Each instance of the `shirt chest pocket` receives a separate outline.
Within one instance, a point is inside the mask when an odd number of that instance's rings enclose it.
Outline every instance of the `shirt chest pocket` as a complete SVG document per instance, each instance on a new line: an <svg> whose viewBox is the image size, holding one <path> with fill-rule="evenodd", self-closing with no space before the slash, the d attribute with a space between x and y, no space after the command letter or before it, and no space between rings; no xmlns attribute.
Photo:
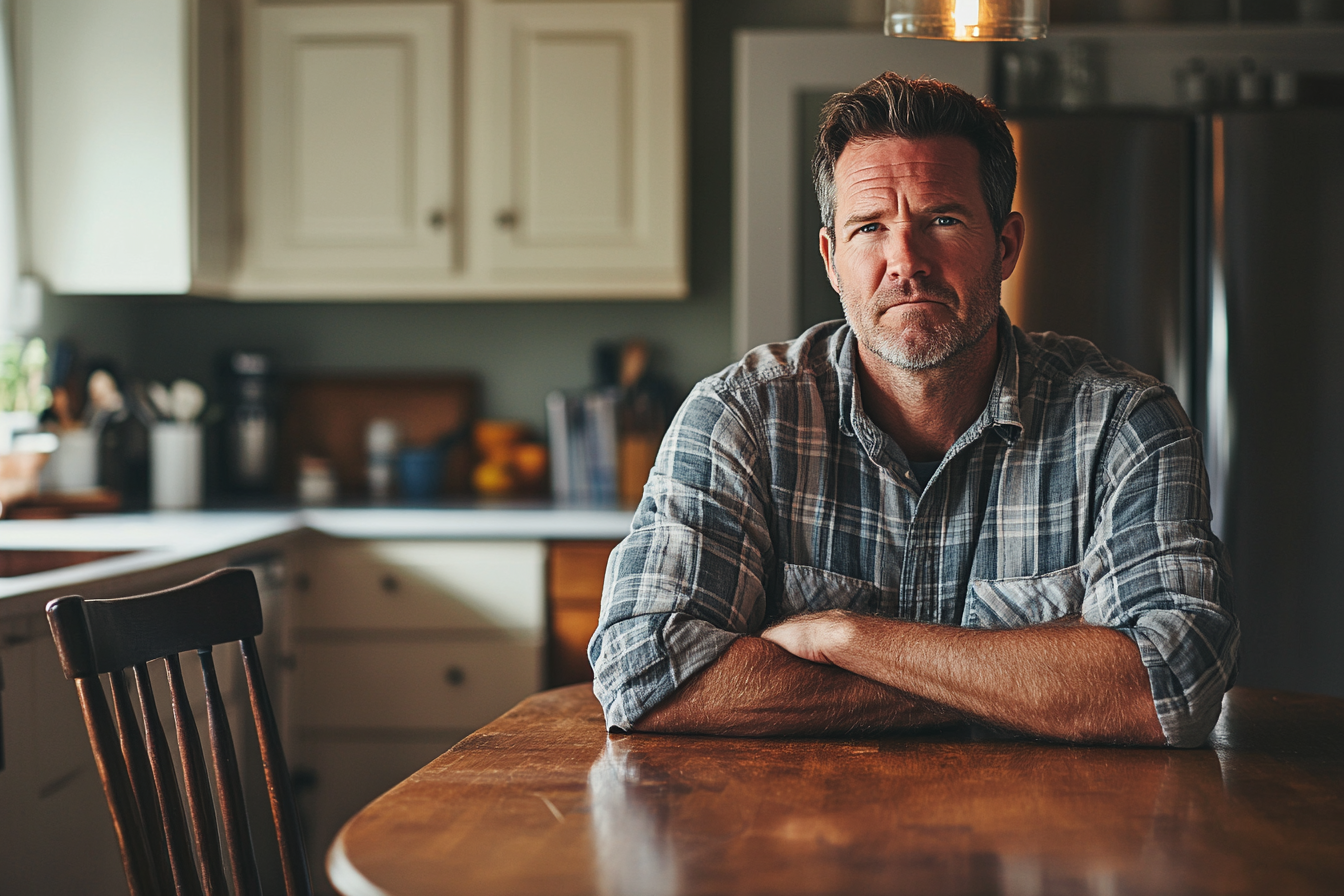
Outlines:
<svg viewBox="0 0 1344 896"><path fill-rule="evenodd" d="M962 624L969 628L1010 629L1045 623L1062 617L1081 613L1086 586L1081 565L1076 565L1042 575L988 580L974 580L970 583Z"/></svg>
<svg viewBox="0 0 1344 896"><path fill-rule="evenodd" d="M815 567L785 563L779 610L775 618L785 618L799 613L816 612L832 609L844 609L872 615L883 611L884 591L873 583Z"/></svg>

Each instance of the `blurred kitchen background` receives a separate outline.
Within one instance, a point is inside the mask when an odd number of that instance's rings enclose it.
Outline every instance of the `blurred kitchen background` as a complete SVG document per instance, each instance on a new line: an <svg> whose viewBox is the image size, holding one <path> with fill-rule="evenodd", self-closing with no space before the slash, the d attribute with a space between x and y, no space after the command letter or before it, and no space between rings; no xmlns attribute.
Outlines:
<svg viewBox="0 0 1344 896"><path fill-rule="evenodd" d="M698 0L601 4L456 2L385 5L203 0L12 0L6 7L14 61L20 271L36 278L10 302L8 329L71 361L76 391L94 367L110 368L130 397L139 384L190 379L206 388L206 506L294 502L307 482L316 501L380 499L372 456L389 444L439 450L446 466L416 497L467 500L478 493L547 501L546 458L488 469L494 446L544 445L572 474L577 443L554 438L562 428L600 432L606 421L632 437L552 490L567 500L629 503L663 422L689 387L751 347L840 314L816 256L817 213L805 170L817 111L827 95L886 69L942 77L1000 102L1019 140L1028 253L1004 300L1023 327L1078 333L1173 385L1207 438L1219 530L1235 552L1246 647L1243 682L1344 694L1344 594L1327 561L1340 539L1344 481L1338 454L1344 381L1334 361L1344 299L1339 260L1344 244L1344 0L1054 0L1051 38L1029 44L962 45L881 37L881 0ZM229 465L228 433L250 414L272 427L268 475L248 484ZM121 139L142 148L153 133L168 135L159 149L88 161ZM142 228L158 248L139 260L129 248ZM385 417L398 425L392 435L368 424Z"/></svg>

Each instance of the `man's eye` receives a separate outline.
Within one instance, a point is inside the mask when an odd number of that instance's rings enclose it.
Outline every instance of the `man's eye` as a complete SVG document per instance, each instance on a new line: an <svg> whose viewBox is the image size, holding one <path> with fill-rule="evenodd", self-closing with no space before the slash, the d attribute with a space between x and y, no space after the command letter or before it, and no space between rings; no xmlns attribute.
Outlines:
<svg viewBox="0 0 1344 896"><path fill-rule="evenodd" d="M933 223L938 226L950 226L959 223L958 219L949 216L941 215L933 218Z"/></svg>
<svg viewBox="0 0 1344 896"><path fill-rule="evenodd" d="M866 224L859 228L857 232L862 233L875 233L879 225L875 222Z"/></svg>

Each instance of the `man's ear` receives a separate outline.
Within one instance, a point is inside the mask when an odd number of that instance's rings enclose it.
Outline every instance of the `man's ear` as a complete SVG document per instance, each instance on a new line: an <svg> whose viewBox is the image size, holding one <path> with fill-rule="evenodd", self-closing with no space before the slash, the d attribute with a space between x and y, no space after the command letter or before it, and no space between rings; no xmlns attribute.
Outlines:
<svg viewBox="0 0 1344 896"><path fill-rule="evenodd" d="M1025 222L1023 217L1019 212L1013 211L1009 216L999 236L999 245L1001 253L1001 276L1005 281L1012 273L1020 257L1025 235Z"/></svg>
<svg viewBox="0 0 1344 896"><path fill-rule="evenodd" d="M830 282L833 288L839 295L840 291L833 262L834 258L832 242L829 230L825 227L821 227L819 234L819 249L825 265Z"/></svg>

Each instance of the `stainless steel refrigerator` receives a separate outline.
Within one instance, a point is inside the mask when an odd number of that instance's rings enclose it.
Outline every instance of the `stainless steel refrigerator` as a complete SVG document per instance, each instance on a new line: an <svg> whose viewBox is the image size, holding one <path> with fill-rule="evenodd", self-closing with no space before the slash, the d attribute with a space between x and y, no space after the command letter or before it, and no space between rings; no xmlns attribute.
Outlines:
<svg viewBox="0 0 1344 896"><path fill-rule="evenodd" d="M1091 339L1102 349L1171 384L1205 439L1217 531L1228 546L1234 567L1236 608L1242 624L1241 684L1344 695L1344 578L1334 567L1344 555L1344 283L1344 109L1301 109L1210 114L1042 113L1011 118L1021 168L1016 206L1028 219L1022 265L1005 286L1004 303L1016 323L1028 330L1054 330ZM839 316L819 261L805 256L800 281L802 323Z"/></svg>

